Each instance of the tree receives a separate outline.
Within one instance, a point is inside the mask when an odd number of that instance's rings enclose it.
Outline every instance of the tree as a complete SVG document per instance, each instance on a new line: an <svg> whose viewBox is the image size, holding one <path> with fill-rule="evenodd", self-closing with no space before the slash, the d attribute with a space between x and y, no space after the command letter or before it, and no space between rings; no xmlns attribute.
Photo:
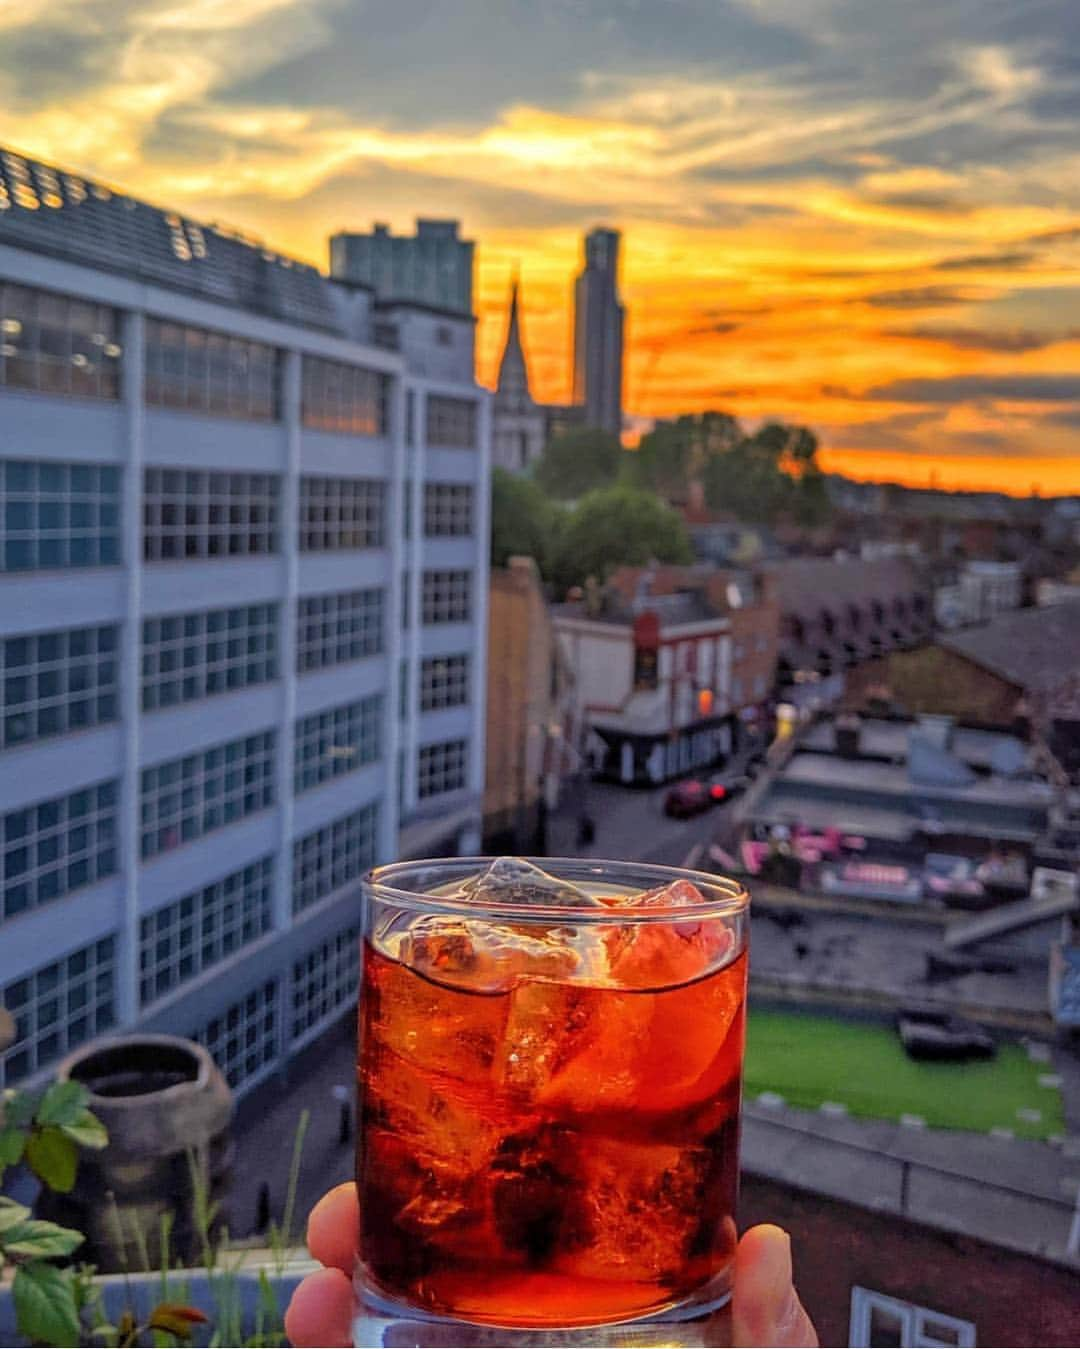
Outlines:
<svg viewBox="0 0 1080 1349"><path fill-rule="evenodd" d="M652 560L674 563L689 563L693 556L686 530L679 515L650 493L623 486L593 490L579 501L562 528L553 573L557 588L564 590L583 583L591 575L602 581L619 565L643 565Z"/></svg>
<svg viewBox="0 0 1080 1349"><path fill-rule="evenodd" d="M822 523L829 510L824 478L816 461L817 438L806 428L773 422L764 425L752 435L743 437L725 453L711 457L706 464L702 476L706 502L714 510L727 510L743 519L764 523L786 518L808 525Z"/></svg>
<svg viewBox="0 0 1080 1349"><path fill-rule="evenodd" d="M589 427L578 427L552 438L535 468L535 482L550 496L559 500L575 500L591 490L612 484L618 475L622 458L622 450L618 437L611 433Z"/></svg>
<svg viewBox="0 0 1080 1349"><path fill-rule="evenodd" d="M543 575L547 576L551 565L560 508L550 501L536 483L528 479L517 477L500 468L492 470L491 539L491 565L497 567L505 566L510 557L516 555L532 556Z"/></svg>
<svg viewBox="0 0 1080 1349"><path fill-rule="evenodd" d="M638 449L624 454L623 480L630 485L655 491L669 500L684 501L689 493L690 483L702 477L706 464L718 455L724 454L743 439L742 427L733 415L721 411L709 411L699 414L685 414L672 421L660 421L642 439Z"/></svg>

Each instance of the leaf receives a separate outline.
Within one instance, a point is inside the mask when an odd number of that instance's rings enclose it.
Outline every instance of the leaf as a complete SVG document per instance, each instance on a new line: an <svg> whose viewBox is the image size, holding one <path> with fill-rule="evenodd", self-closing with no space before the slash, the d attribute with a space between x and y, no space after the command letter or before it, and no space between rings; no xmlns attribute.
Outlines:
<svg viewBox="0 0 1080 1349"><path fill-rule="evenodd" d="M5 1090L0 1098L2 1105L2 1117L6 1127L27 1128L33 1120L36 1102L36 1098L27 1092L10 1088Z"/></svg>
<svg viewBox="0 0 1080 1349"><path fill-rule="evenodd" d="M65 1135L81 1147L96 1150L106 1147L108 1143L108 1133L101 1121L88 1110L84 1110L73 1122L59 1125Z"/></svg>
<svg viewBox="0 0 1080 1349"><path fill-rule="evenodd" d="M35 1115L36 1122L40 1125L56 1125L75 1124L82 1113L86 1110L89 1099L89 1094L85 1087L74 1081L68 1080L53 1083L43 1097Z"/></svg>
<svg viewBox="0 0 1080 1349"><path fill-rule="evenodd" d="M41 1261L32 1261L17 1268L12 1285L19 1332L30 1341L60 1347L78 1345L80 1327L75 1305L71 1272Z"/></svg>
<svg viewBox="0 0 1080 1349"><path fill-rule="evenodd" d="M18 1164L22 1157L26 1142L26 1133L14 1125L8 1124L0 1129L0 1170L7 1166Z"/></svg>
<svg viewBox="0 0 1080 1349"><path fill-rule="evenodd" d="M53 1259L71 1254L86 1239L80 1232L43 1220L30 1219L9 1229L4 1236L4 1255L34 1259Z"/></svg>
<svg viewBox="0 0 1080 1349"><path fill-rule="evenodd" d="M25 1157L27 1165L48 1187L59 1193L69 1193L73 1187L78 1163L78 1151L75 1143L58 1128L50 1125L32 1132L27 1143Z"/></svg>
<svg viewBox="0 0 1080 1349"><path fill-rule="evenodd" d="M0 1195L0 1235L30 1218L31 1210L9 1198Z"/></svg>
<svg viewBox="0 0 1080 1349"><path fill-rule="evenodd" d="M191 1337L195 1325L207 1323L208 1317L200 1310L190 1306L168 1303L160 1303L153 1310L147 1324L149 1329L167 1333L186 1340Z"/></svg>

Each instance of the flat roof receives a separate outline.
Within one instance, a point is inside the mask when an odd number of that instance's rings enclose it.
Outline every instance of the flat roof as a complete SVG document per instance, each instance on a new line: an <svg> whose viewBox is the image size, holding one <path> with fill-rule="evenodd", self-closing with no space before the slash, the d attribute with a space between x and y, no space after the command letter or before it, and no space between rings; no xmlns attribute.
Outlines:
<svg viewBox="0 0 1080 1349"><path fill-rule="evenodd" d="M978 778L968 786L913 782L906 766L861 759L849 759L801 751L796 753L776 779L776 783L849 789L853 791L867 790L904 797L912 796L968 802L972 804L1047 807L1055 800L1055 791L1046 783L1021 781L1000 777Z"/></svg>
<svg viewBox="0 0 1080 1349"><path fill-rule="evenodd" d="M150 204L104 184L0 147L0 243L37 252L109 273L118 274L299 325L348 336L335 308L331 281L316 268L222 226L202 222Z"/></svg>
<svg viewBox="0 0 1080 1349"><path fill-rule="evenodd" d="M910 734L919 732L920 727L918 721L901 721L863 717L860 722L860 752L897 759L907 757ZM970 765L984 767L991 766L994 748L1007 742L1022 743L1009 733L954 726L948 752ZM817 723L802 736L802 748L820 753L835 753L835 720L824 720ZM1030 751L1025 748L1026 757L1031 760Z"/></svg>

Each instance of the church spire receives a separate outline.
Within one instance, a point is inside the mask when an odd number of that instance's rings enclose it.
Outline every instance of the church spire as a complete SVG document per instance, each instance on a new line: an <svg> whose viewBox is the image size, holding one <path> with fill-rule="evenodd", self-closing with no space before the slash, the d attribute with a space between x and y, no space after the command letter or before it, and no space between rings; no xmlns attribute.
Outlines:
<svg viewBox="0 0 1080 1349"><path fill-rule="evenodd" d="M513 275L506 341L500 363L497 388L500 392L511 392L530 399L529 381L521 334L521 325L519 307L519 278L516 266Z"/></svg>

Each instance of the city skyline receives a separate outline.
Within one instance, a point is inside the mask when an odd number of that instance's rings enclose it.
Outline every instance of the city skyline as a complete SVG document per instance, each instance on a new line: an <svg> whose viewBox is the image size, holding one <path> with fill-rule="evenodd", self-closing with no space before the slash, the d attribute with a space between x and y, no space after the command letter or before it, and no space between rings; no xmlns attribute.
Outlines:
<svg viewBox="0 0 1080 1349"><path fill-rule="evenodd" d="M811 425L822 438L824 467L852 474L1049 493L1080 489L1080 328L1074 323L1080 238L1080 183L1074 151L1077 109L1066 0L918 1L893 14L859 1L681 3L663 20L648 7L609 3L535 11L524 5L469 4L453 18L417 3L365 12L332 0L88 4L35 3L0 18L0 106L19 148L201 218L224 220L323 267L328 235L384 219L398 231L420 216L456 216L477 246L478 376L494 383L511 269L519 263L534 394L544 402L568 401L573 283L582 233L602 221L624 232L623 299L629 311L625 407L637 418L722 406L751 421L771 414Z"/></svg>

